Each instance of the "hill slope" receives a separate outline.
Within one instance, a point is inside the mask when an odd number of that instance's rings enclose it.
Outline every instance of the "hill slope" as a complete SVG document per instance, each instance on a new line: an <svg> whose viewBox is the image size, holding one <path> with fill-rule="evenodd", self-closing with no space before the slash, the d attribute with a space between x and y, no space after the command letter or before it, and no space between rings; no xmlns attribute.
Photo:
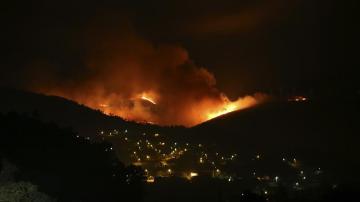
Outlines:
<svg viewBox="0 0 360 202"><path fill-rule="evenodd" d="M160 126L142 124L126 121L120 118L121 117L108 116L97 110L92 109L61 97L54 96L50 96L18 90L8 89L0 89L2 97L0 100L0 113L14 112L23 113L34 116L44 121L56 123L63 127L70 127L81 135L84 136L93 136L101 130L126 129L137 132L160 129Z"/></svg>
<svg viewBox="0 0 360 202"><path fill-rule="evenodd" d="M267 103L257 107L228 114L206 122L191 129L191 133L199 141L207 142L207 144L215 144L223 150L227 150L236 151L245 156L257 153L267 156L273 156L296 157L300 159L304 159L308 164L319 165L323 165L337 174L345 172L350 176L351 171L355 172L360 166L356 160L360 150L358 146L360 130L358 123L358 116L360 107L358 98L340 99L327 99L310 100L309 102L279 102Z"/></svg>

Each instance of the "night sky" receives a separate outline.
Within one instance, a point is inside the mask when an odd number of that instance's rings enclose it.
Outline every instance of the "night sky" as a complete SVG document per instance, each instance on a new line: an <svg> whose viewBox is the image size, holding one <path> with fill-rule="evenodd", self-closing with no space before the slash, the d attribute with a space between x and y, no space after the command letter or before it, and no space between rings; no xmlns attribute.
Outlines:
<svg viewBox="0 0 360 202"><path fill-rule="evenodd" d="M205 0L191 1L182 0L166 1L81 1L12 1L2 2L1 16L3 48L1 71L2 83L25 84L15 80L24 74L24 70L33 64L44 63L51 64L57 73L64 77L82 72L83 58L89 48L88 44L84 44L84 36L104 35L110 32L122 33L124 27L131 27L135 33L155 46L165 44L180 46L187 50L191 60L199 66L204 67L214 74L217 80L217 86L231 97L236 97L244 93L279 88L309 88L315 86L337 85L343 81L352 82L353 72L352 65L345 65L345 47L350 35L351 18L345 8L352 8L349 1L346 6L342 1L284 0L264 1L233 0L219 1ZM104 31L94 34L98 30Z"/></svg>

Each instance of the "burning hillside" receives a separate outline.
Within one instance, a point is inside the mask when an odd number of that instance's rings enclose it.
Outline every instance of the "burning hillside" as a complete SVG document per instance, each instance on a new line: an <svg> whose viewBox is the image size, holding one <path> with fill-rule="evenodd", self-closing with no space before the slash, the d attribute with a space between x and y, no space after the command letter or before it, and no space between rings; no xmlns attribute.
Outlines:
<svg viewBox="0 0 360 202"><path fill-rule="evenodd" d="M121 30L91 29L78 42L81 46L82 54L79 71L74 71L70 68L58 69L48 62L34 63L30 68L29 75L32 81L31 90L47 94L61 96L102 111L107 114L117 115L126 119L141 122L148 122L163 125L179 125L192 126L226 113L254 105L261 100L261 96L248 96L232 101L223 93L216 88L216 81L214 75L204 68L197 65L189 58L188 53L184 48L174 45L156 45L136 35L128 25Z"/></svg>

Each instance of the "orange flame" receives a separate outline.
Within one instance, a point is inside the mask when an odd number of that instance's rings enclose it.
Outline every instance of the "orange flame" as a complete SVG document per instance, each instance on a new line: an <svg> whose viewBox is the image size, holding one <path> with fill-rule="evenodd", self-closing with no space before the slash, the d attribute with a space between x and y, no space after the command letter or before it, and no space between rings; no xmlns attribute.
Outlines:
<svg viewBox="0 0 360 202"><path fill-rule="evenodd" d="M148 93L145 92L140 95L140 99L145 100L153 104L154 105L156 105L157 104L155 100L154 95L152 95Z"/></svg>
<svg viewBox="0 0 360 202"><path fill-rule="evenodd" d="M242 98L238 98L238 99L234 101L230 101L224 94L221 94L221 102L214 103L207 100L204 101L202 107L199 108L197 112L201 114L200 118L195 119L191 125L195 125L206 121L226 114L232 112L250 107L251 107L259 103L265 99L265 96L263 95L258 94L253 96L246 96Z"/></svg>
<svg viewBox="0 0 360 202"><path fill-rule="evenodd" d="M226 106L225 106L221 109L215 112L214 112L207 114L208 120L211 119L212 119L225 114L238 110L238 109L242 107L235 104L237 103L228 103L230 104L226 104Z"/></svg>
<svg viewBox="0 0 360 202"><path fill-rule="evenodd" d="M187 106L183 107L174 105L167 100L163 100L161 96L154 91L143 91L129 99L119 96L121 95L103 96L99 95L93 96L72 96L54 91L46 93L52 95L57 95L71 99L95 109L99 109L105 114L118 116L130 121L163 125L181 125L189 127L196 125L231 112L251 107L265 100L266 96L262 94L256 94L253 96L246 96L233 101L229 100L227 96L221 93L219 98L204 98L201 100L187 102ZM149 105L141 101L144 101L151 103ZM178 110L177 107L181 107L182 110ZM171 109L175 110L172 113Z"/></svg>

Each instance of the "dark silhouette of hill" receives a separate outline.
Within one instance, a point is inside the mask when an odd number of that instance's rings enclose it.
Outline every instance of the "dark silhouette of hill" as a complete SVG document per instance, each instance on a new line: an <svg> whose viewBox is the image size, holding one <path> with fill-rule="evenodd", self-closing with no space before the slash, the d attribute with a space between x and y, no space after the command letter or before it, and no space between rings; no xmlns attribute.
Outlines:
<svg viewBox="0 0 360 202"><path fill-rule="evenodd" d="M39 186L39 190L48 194L61 201L121 201L131 197L133 201L140 201L142 194L143 170L132 166L126 167L117 159L115 154L110 148L112 146L104 142L95 142L78 136L74 133L65 129L60 128L54 124L50 123L44 123L34 118L14 113L4 115L0 115L0 158L5 159L15 165L17 169L16 180L23 181L28 181Z"/></svg>
<svg viewBox="0 0 360 202"><path fill-rule="evenodd" d="M245 156L252 155L259 153L266 156L271 156L279 158L283 157L294 157L305 160L307 164L321 166L334 172L335 177L342 178L348 178L348 180L360 179L355 174L360 167L357 160L360 150L358 146L360 130L358 122L358 118L360 110L359 97L324 97L302 102L274 101L260 105L256 107L227 114L199 125L190 130L191 135L199 141L209 144L216 144L221 150L236 151L241 155Z"/></svg>
<svg viewBox="0 0 360 202"><path fill-rule="evenodd" d="M76 132L83 136L89 136L91 137L99 133L100 130L127 129L133 132L140 132L164 130L165 131L171 130L172 127L161 127L154 125L137 123L124 120L119 117L106 115L101 112L61 97L53 96L49 96L41 94L14 89L4 88L0 88L2 99L0 99L0 112L6 113L9 112L15 112L36 116L41 120L54 122L63 127L71 127Z"/></svg>

